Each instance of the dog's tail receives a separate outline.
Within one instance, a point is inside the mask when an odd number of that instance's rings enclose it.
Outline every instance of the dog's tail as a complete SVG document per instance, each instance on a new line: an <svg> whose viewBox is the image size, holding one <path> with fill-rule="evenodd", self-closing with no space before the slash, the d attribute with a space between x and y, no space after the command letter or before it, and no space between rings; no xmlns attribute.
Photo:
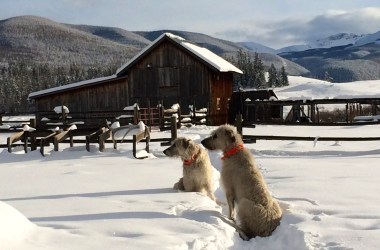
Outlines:
<svg viewBox="0 0 380 250"><path fill-rule="evenodd" d="M219 217L222 221L231 226L234 227L239 234L239 235L243 240L247 241L251 240L250 239L238 225L233 221L232 221L225 216L221 214Z"/></svg>

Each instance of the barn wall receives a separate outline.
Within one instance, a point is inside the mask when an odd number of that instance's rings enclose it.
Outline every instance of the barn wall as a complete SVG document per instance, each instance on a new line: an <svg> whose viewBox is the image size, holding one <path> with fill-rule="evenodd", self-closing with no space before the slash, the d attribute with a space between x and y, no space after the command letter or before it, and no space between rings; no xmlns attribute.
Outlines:
<svg viewBox="0 0 380 250"><path fill-rule="evenodd" d="M76 89L43 97L36 98L36 108L38 112L52 111L57 106L64 105L68 107L71 112L103 111L112 110L121 110L126 106L130 105L128 93L127 78L119 79L102 84L84 88Z"/></svg>
<svg viewBox="0 0 380 250"><path fill-rule="evenodd" d="M209 77L210 69L204 64L184 51L181 47L168 40L160 44L153 50L140 60L129 70L128 74L130 90L133 94L133 98L143 106L147 105L147 99L148 97L152 106L162 101L165 107L169 107L173 104L178 103L181 105L182 112L189 113L188 105L195 103L197 107L207 107L209 98Z"/></svg>

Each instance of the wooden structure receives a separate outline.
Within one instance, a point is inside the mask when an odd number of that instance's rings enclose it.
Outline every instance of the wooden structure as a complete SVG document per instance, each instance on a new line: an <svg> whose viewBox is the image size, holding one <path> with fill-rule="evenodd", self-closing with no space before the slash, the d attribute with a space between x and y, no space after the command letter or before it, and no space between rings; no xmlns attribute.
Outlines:
<svg viewBox="0 0 380 250"><path fill-rule="evenodd" d="M232 94L234 73L242 74L242 71L210 51L169 33L165 33L159 37L127 63L117 70L116 75L66 85L36 92L30 94L29 99L34 105L37 116L37 125L41 120L40 112L53 110L55 106L65 105L69 107L71 113L83 113L95 112L99 114L103 112L119 110L134 103L138 103L140 107L154 106L161 102L166 107L179 103L183 114L189 113L188 107L195 102L199 108L208 107L209 122L212 126L227 122L228 101Z"/></svg>
<svg viewBox="0 0 380 250"><path fill-rule="evenodd" d="M245 116L243 117L245 125L253 123L297 124L313 124L317 125L330 124L342 125L347 124L364 124L363 122L375 123L380 122L379 119L365 120L364 117L376 117L374 116L380 115L380 98L352 98L350 99L323 99L301 100L276 100L254 101L244 102ZM257 116L251 116L250 113L258 112L260 109L264 115L257 119ZM283 111L286 106L289 111L285 116L282 112L278 118L277 110ZM359 115L363 117L362 119L357 119ZM275 115L272 114L273 110L275 110ZM326 109L322 109L322 107L327 107Z"/></svg>
<svg viewBox="0 0 380 250"><path fill-rule="evenodd" d="M276 95L272 89L256 89L252 90L236 91L232 94L229 104L228 121L230 124L234 124L235 118L238 114L242 115L243 120L250 120L257 121L269 116L271 120L280 119L283 112L282 108L279 104L278 106L265 107L265 105L256 105L254 109L247 105L254 101L255 103L263 101L264 104L269 100L276 100L278 99Z"/></svg>

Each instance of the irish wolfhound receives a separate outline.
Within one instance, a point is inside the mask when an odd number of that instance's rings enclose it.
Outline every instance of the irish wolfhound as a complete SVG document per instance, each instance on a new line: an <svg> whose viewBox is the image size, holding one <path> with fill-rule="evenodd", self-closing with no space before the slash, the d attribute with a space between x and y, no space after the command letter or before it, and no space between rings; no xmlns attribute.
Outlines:
<svg viewBox="0 0 380 250"><path fill-rule="evenodd" d="M201 192L207 195L213 200L216 200L213 193L212 174L212 168L210 160L207 152L202 147L191 140L183 137L178 137L180 138L175 139L170 147L164 150L164 154L170 157L180 157L183 163L183 177L174 185L174 189L187 191L190 192Z"/></svg>
<svg viewBox="0 0 380 250"><path fill-rule="evenodd" d="M228 125L222 125L212 132L211 136L203 140L202 143L208 150L219 150L223 151L221 178L225 191L227 201L229 208L229 218L235 220L235 202L237 206L237 219L243 232L250 238L257 236L269 236L276 228L280 223L282 216L282 212L280 207L276 200L274 200L268 190L263 177L256 165L253 157L248 149L244 148L242 138L236 131L235 127Z"/></svg>

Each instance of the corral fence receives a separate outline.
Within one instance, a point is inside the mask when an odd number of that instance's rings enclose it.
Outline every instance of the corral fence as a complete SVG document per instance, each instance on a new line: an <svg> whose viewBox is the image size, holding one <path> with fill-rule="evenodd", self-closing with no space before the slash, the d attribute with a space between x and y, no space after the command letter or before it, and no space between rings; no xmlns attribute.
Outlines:
<svg viewBox="0 0 380 250"><path fill-rule="evenodd" d="M300 123L314 125L334 125L357 124L365 122L370 123L380 123L380 98L353 98L349 99L323 99L301 100L242 100L239 107L232 108L238 111L237 114L230 114L233 119L239 112L242 116L244 125L248 126L251 124L284 124L295 125Z"/></svg>
<svg viewBox="0 0 380 250"><path fill-rule="evenodd" d="M250 124L249 126L244 126L242 115L238 114L236 117L234 125L236 126L238 133L242 136L244 143L255 143L259 140L279 140L302 141L315 141L313 142L322 141L380 141L380 137L341 137L333 136L335 137L319 136L314 137L310 136L294 136L272 135L255 135L247 134L243 132L244 128L245 127L251 128L255 128L257 126L254 124ZM363 125L370 125L379 126L380 130L380 123L376 122L377 123L369 122L362 122L360 123L345 123L344 126ZM327 126L340 126L343 124L336 124L338 123L332 124L331 123ZM305 126L305 124L297 123L299 125ZM312 124L315 126L320 126L320 124ZM306 125L311 125L310 123ZM292 124L293 126L296 124Z"/></svg>

